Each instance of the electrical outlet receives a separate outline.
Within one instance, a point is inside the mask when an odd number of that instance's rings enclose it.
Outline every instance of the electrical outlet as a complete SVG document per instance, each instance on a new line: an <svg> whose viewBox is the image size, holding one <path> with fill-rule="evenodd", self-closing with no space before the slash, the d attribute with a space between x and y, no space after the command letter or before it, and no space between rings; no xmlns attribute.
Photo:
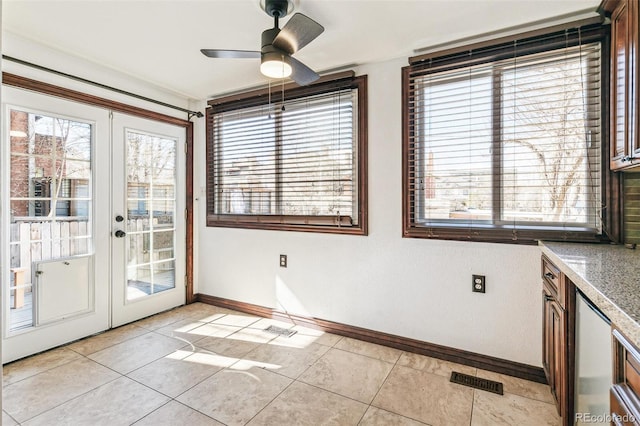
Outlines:
<svg viewBox="0 0 640 426"><path fill-rule="evenodd" d="M485 293L485 276L483 275L474 275L476 274L472 275L472 285L473 283L472 290L474 292Z"/></svg>
<svg viewBox="0 0 640 426"><path fill-rule="evenodd" d="M287 266L287 255L281 254L279 258L280 267L282 267L286 268Z"/></svg>

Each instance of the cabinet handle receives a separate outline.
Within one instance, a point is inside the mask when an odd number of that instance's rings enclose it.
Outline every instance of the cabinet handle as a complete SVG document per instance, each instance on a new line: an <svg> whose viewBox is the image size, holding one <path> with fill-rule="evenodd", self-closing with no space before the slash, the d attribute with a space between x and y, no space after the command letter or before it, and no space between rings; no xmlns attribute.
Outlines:
<svg viewBox="0 0 640 426"><path fill-rule="evenodd" d="M550 272L548 272L544 274L545 277L550 279L552 280L556 278L554 274Z"/></svg>
<svg viewBox="0 0 640 426"><path fill-rule="evenodd" d="M549 295L545 295L544 297L545 301L553 301L555 300L553 296Z"/></svg>

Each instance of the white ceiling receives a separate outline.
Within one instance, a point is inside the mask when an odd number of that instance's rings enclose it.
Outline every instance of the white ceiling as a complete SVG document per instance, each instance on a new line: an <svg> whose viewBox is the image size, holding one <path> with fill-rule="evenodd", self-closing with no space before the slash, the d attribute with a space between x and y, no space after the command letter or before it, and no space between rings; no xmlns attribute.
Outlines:
<svg viewBox="0 0 640 426"><path fill-rule="evenodd" d="M177 0L169 1L135 0L3 0L2 5L2 24L3 30L138 78L193 99L206 99L213 95L262 84L266 81L259 72L259 61L250 59L209 59L198 51L202 48L260 50L260 32L272 26L273 20L260 9L259 0ZM490 32L586 10L595 11L601 0L294 0L294 12L304 13L324 26L325 32L294 56L319 72L351 64L361 64L414 55L414 50ZM13 56L20 58L20 52L11 52ZM53 63L42 63L47 66L55 68ZM286 24L289 14L280 24Z"/></svg>

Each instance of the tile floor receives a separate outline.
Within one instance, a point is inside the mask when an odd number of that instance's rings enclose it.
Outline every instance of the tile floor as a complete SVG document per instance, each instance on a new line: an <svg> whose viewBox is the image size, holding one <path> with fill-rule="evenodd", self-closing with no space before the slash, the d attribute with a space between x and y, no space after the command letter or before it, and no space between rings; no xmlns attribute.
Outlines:
<svg viewBox="0 0 640 426"><path fill-rule="evenodd" d="M547 386L293 325L198 303L154 316L5 366L4 371L2 425L203 425L520 425L558 425L559 421ZM449 377L452 370L503 382L506 394L502 396L450 383ZM297 331L292 337L277 336L263 331L269 324Z"/></svg>

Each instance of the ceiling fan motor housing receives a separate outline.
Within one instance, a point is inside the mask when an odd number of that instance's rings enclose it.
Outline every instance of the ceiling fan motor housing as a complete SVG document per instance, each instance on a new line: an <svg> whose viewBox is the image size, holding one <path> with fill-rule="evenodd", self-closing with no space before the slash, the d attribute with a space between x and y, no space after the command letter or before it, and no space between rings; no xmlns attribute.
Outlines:
<svg viewBox="0 0 640 426"><path fill-rule="evenodd" d="M265 0L265 11L269 16L274 17L282 18L287 14L289 6L289 0Z"/></svg>
<svg viewBox="0 0 640 426"><path fill-rule="evenodd" d="M272 51L276 49L272 45L273 41L280 31L280 28L272 28L264 31L262 33L261 41L262 53L266 53L266 51Z"/></svg>
<svg viewBox="0 0 640 426"><path fill-rule="evenodd" d="M289 55L285 52L273 46L273 41L280 32L280 29L276 27L263 31L262 36L261 59L261 72L266 75L272 78L287 77L291 74L292 68L291 70Z"/></svg>

